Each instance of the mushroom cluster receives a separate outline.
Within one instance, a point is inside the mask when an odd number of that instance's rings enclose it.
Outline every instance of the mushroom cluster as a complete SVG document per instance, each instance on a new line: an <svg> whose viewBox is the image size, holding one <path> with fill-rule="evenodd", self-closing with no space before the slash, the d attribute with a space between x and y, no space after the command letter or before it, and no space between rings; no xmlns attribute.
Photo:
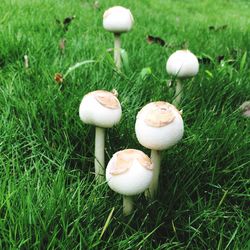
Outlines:
<svg viewBox="0 0 250 250"><path fill-rule="evenodd" d="M157 192L160 172L161 158L161 151L168 149L176 144L182 139L184 132L184 125L181 112L176 108L180 103L182 92L182 87L181 80L187 78L195 76L199 70L199 64L195 55L188 50L178 50L170 56L167 62L166 67L168 73L177 79L175 98L173 104L163 101L158 101L149 103L142 108L136 116L135 131L136 136L140 144L144 147L151 150L151 157L149 158L146 154L139 150L135 149L127 149L116 152L109 161L105 170L105 129L110 128L119 123L122 113L121 105L117 97L116 93L103 90L99 90L88 93L83 98L80 105L79 112L80 119L86 124L94 125L96 127L95 144L95 175L98 183L103 183L106 176L106 182L111 189L119 194L123 195L123 211L124 215L128 215L133 211L134 201L134 196L139 194L145 192L146 197L154 198ZM103 16L103 27L108 31L114 33L115 40L114 47L114 59L117 69L121 70L121 34L130 31L133 26L134 19L129 9L120 6L116 6L106 10Z"/></svg>

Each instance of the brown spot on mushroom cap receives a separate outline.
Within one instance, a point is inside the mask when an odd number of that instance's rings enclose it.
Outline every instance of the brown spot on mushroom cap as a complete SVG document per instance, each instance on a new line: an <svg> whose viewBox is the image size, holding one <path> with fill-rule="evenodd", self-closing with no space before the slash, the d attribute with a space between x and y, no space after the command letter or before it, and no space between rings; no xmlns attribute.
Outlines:
<svg viewBox="0 0 250 250"><path fill-rule="evenodd" d="M127 149L118 152L115 154L115 158L112 166L110 170L110 174L114 175L118 175L124 173L129 170L132 166L134 161L136 160L145 168L149 170L151 170L153 169L153 165L149 157L141 151L133 149Z"/></svg>
<svg viewBox="0 0 250 250"><path fill-rule="evenodd" d="M120 105L118 100L114 94L110 92L102 90L98 90L93 92L89 93L92 94L93 94L96 100L103 106L110 109L118 109Z"/></svg>
<svg viewBox="0 0 250 250"><path fill-rule="evenodd" d="M175 120L175 116L174 111L175 110L177 109L172 105L166 102L160 101L159 101L151 104L150 110L148 110L144 119L145 123L149 126L154 127L160 128L158 127L163 127L171 123Z"/></svg>

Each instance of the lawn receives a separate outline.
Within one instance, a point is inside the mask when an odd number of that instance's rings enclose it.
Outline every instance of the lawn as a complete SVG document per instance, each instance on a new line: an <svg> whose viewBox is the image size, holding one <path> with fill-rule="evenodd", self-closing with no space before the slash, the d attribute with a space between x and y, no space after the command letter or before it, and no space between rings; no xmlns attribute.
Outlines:
<svg viewBox="0 0 250 250"><path fill-rule="evenodd" d="M250 248L250 119L242 116L238 106L250 99L250 21L249 17L250 3L246 0L202 0L175 0L100 0L97 7L92 0L2 0L0 10L0 249L176 249L246 249ZM80 101L85 94L96 89L117 90L123 110L123 116L119 125L107 131L106 144L106 163L116 151L127 148L134 148L142 150L149 155L150 151L139 144L135 136L134 125L137 112L150 101L164 100L172 103L175 88L167 85L170 78L165 69L167 58L184 43L188 44L188 48L201 59L199 75L184 83L184 97L181 104L185 126L185 133L182 141L162 154L162 167L159 190L156 200L148 202L142 194L136 200L136 208L132 215L126 217L122 216L122 197L110 190L106 184L96 184L94 178L94 127L83 124L79 118L78 112ZM113 35L102 28L102 15L107 8L118 4L130 8L134 16L135 24L132 32L122 35L122 47L126 50L129 60L120 73L115 70L112 55L106 50L113 47ZM81 66L69 73L62 83L58 83L53 79L56 72L65 75L69 67L85 60L96 61ZM148 44L146 40L147 35L159 36L170 45L164 48L158 44ZM69 16L75 16L66 32L59 23ZM30 67L24 68L24 55L28 55ZM66 39L64 52L58 45L62 38ZM150 68L145 76L141 73L144 68Z"/></svg>

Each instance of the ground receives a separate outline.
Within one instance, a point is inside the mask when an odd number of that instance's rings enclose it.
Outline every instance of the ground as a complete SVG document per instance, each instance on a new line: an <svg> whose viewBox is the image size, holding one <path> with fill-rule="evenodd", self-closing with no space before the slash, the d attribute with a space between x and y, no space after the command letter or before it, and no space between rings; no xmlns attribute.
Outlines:
<svg viewBox="0 0 250 250"><path fill-rule="evenodd" d="M94 5L94 1L38 0L2 0L0 12L0 209L0 249L7 249L222 249L250 249L250 129L249 118L242 117L239 106L250 98L249 45L250 38L249 1L218 0L189 1L153 0L101 0ZM82 124L78 115L79 104L84 94L96 89L117 90L123 109L123 117L120 124L106 132L106 161L118 150L126 148L140 149L149 155L150 151L140 146L135 136L134 127L136 114L147 102L159 100L173 101L174 86L168 88L167 83L171 77L167 75L165 67L167 59L174 51L181 48L184 42L201 60L199 75L193 79L186 80L184 84L184 96L181 103L185 128L184 138L179 144L163 152L159 191L155 201L148 202L143 195L135 198L135 212L126 218L122 214L122 197L109 189L106 184L96 185L93 172L94 127ZM102 15L106 8L118 4L130 8L135 18L134 30L122 36L122 45L128 56L121 73L116 72L111 54L106 50L113 47L113 35L102 29ZM87 60L95 60L71 71L61 84L54 80L54 74L61 73L64 77L69 67ZM163 47L158 44L147 44L146 35L158 36L165 40L169 46ZM75 16L66 31L61 23L67 16ZM28 55L29 67L24 68L24 55ZM63 37L66 42L62 44Z"/></svg>

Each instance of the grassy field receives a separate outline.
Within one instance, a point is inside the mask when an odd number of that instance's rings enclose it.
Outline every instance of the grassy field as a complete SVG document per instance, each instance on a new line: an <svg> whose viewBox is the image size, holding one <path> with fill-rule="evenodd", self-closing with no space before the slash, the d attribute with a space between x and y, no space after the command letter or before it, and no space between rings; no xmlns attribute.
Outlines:
<svg viewBox="0 0 250 250"><path fill-rule="evenodd" d="M0 10L0 242L0 249L200 249L250 249L250 119L242 117L238 109L243 102L250 99L250 82L249 59L250 38L249 1L218 0L188 1L152 0L99 0L99 8L93 8L93 1L39 0L2 0ZM142 106L151 101L162 100L173 101L174 87L168 88L166 82L170 79L165 70L166 59L186 41L191 51L201 57L211 57L211 64L201 64L198 76L185 83L182 104L185 133L183 140L179 144L163 153L162 172L160 178L160 189L156 201L148 203L143 196L138 197L135 212L127 218L122 215L122 197L109 189L106 184L95 185L93 170L94 128L81 123L78 114L79 103L84 94L97 89L111 90L116 87L123 109L122 123L107 132L106 162L117 150L128 148L141 149L149 155L149 151L139 145L134 132L135 116ZM135 18L135 25L133 31L122 36L122 45L128 53L129 63L120 75L115 71L112 56L106 50L113 47L113 36L102 28L102 16L105 9L118 4L130 8ZM62 84L57 84L53 79L56 72L64 73L75 63L91 59L97 62L79 67L68 75ZM171 44L171 48L147 44L146 35L159 36ZM56 21L71 15L76 16L65 33ZM62 37L66 38L65 52L61 53L58 44ZM142 68L151 68L152 74L141 77ZM25 70L23 57L26 53L29 58L29 68ZM107 227L103 226L114 207L114 211ZM227 25L225 29L211 30L209 26L220 27ZM225 59L218 63L218 56Z"/></svg>

